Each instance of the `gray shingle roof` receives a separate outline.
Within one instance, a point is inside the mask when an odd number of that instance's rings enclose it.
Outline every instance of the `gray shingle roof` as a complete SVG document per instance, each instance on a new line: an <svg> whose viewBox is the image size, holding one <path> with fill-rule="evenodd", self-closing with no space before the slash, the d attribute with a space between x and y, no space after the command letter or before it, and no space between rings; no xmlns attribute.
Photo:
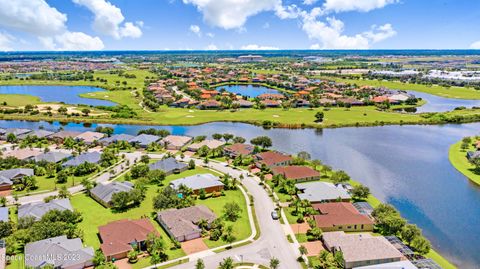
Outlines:
<svg viewBox="0 0 480 269"><path fill-rule="evenodd" d="M217 176L215 176L211 174L199 174L191 176L182 178L175 180L170 183L174 189L178 189L181 185L184 185L189 188L193 190L197 190L209 188L209 187L222 186L224 185Z"/></svg>
<svg viewBox="0 0 480 269"><path fill-rule="evenodd" d="M34 157L34 160L37 162L44 161L48 162L55 163L59 162L64 159L67 158L71 157L73 155L69 154L60 152L46 152L48 153L43 153L39 155Z"/></svg>
<svg viewBox="0 0 480 269"><path fill-rule="evenodd" d="M6 129L5 130L5 135L7 135L11 133L17 136L24 134L30 133L33 130L28 129L18 128L8 128Z"/></svg>
<svg viewBox="0 0 480 269"><path fill-rule="evenodd" d="M216 219L216 215L207 207L203 205L194 206L180 209L170 209L158 212L157 217L160 223L175 237L181 237L189 234L193 232L201 232L201 229L196 225L201 219L207 220L209 224Z"/></svg>
<svg viewBox="0 0 480 269"><path fill-rule="evenodd" d="M123 134L117 134L115 135L111 135L113 136L103 138L98 141L101 143L108 144L113 143L119 141L128 141L134 137L133 135Z"/></svg>
<svg viewBox="0 0 480 269"><path fill-rule="evenodd" d="M34 174L34 170L29 168L16 168L12 169L0 171L0 178L2 177L11 180L16 177L20 175L27 176L33 176Z"/></svg>
<svg viewBox="0 0 480 269"><path fill-rule="evenodd" d="M146 134L142 134L140 135L139 135L130 139L129 142L138 144L142 146L146 146L161 139L161 137L153 135Z"/></svg>
<svg viewBox="0 0 480 269"><path fill-rule="evenodd" d="M172 172L177 169L181 170L188 166L187 165L187 164L180 162L178 162L175 158L171 157L168 158L164 159L163 159L149 165L149 169L152 170L160 170L166 173Z"/></svg>
<svg viewBox="0 0 480 269"><path fill-rule="evenodd" d="M41 129L39 130L34 130L31 132L19 135L18 136L19 139L23 139L27 137L28 136L33 137L35 136L39 138L43 138L48 136L52 134L53 134L53 132L45 130L41 130Z"/></svg>
<svg viewBox="0 0 480 269"><path fill-rule="evenodd" d="M90 193L106 203L110 203L112 197L114 193L124 192L128 192L132 190L133 188L133 184L129 182L125 181L126 182L119 182L115 181L110 183L104 184L99 184L92 189L91 189Z"/></svg>
<svg viewBox="0 0 480 269"><path fill-rule="evenodd" d="M64 163L63 166L67 167L68 166L77 166L86 162L90 163L97 164L100 162L101 157L101 153L97 152L86 152L88 153L84 153L73 158Z"/></svg>
<svg viewBox="0 0 480 269"><path fill-rule="evenodd" d="M302 193L299 193L298 196L301 200L305 199L314 202L334 200L338 198L347 199L351 198L346 189L341 185L337 186L331 183L327 182L311 182L307 183L300 183L295 185L298 189L302 191Z"/></svg>
<svg viewBox="0 0 480 269"><path fill-rule="evenodd" d="M68 210L73 211L71 204L69 199L58 199L50 201L49 203L42 202L25 204L20 206L18 209L18 219L25 217L31 216L38 220L42 218L43 215L52 210L57 210L61 211Z"/></svg>
<svg viewBox="0 0 480 269"><path fill-rule="evenodd" d="M42 267L49 263L55 268L59 267L63 268L71 266L78 267L77 265L91 265L91 262L94 256L94 249L91 247L83 247L83 244L80 238L68 239L65 235L51 238L30 243L25 246L25 264L30 267ZM45 259L40 257L51 257L51 259Z"/></svg>
<svg viewBox="0 0 480 269"><path fill-rule="evenodd" d="M9 212L7 207L0 207L0 221L8 222L7 221L9 220L9 216L8 212Z"/></svg>

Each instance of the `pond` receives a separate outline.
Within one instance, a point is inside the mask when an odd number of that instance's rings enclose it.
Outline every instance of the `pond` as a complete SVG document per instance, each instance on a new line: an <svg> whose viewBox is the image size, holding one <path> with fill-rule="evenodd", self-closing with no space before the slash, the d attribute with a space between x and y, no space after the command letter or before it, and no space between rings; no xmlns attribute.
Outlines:
<svg viewBox="0 0 480 269"><path fill-rule="evenodd" d="M39 97L42 102L62 102L66 104L72 104L74 105L79 104L95 106L115 106L116 103L104 100L85 98L78 96L81 94L92 92L106 91L105 95L109 95L107 91L101 88L88 86L47 86L25 85L20 86L0 86L0 94L17 94L30 95Z"/></svg>
<svg viewBox="0 0 480 269"><path fill-rule="evenodd" d="M272 94L276 94L280 93L279 91L268 87L255 85L225 85L227 86L222 86L216 87L216 91L217 90L225 89L228 92L234 93L239 95L246 96L251 98L255 98L259 95L267 93Z"/></svg>
<svg viewBox="0 0 480 269"><path fill-rule="evenodd" d="M469 181L451 165L448 159L449 146L465 136L478 134L480 123L437 126L391 126L359 128L344 128L319 130L311 129L276 129L266 130L260 127L239 123L211 123L195 126L156 126L168 130L173 133L193 136L217 133L230 133L250 139L260 135L266 135L272 137L274 148L285 152L294 153L307 150L313 157L319 159L337 169L345 170L355 179L368 186L374 195L398 208L403 216L423 229L424 234L443 255L461 268L477 268L480 263L480 224L480 188ZM58 123L15 121L0 121L0 127L35 128L57 129L63 125ZM136 134L140 129L151 128L146 126L101 124L114 127L116 133ZM81 131L94 129L98 124L88 125L70 123L63 126L65 129Z"/></svg>
<svg viewBox="0 0 480 269"><path fill-rule="evenodd" d="M442 112L451 111L458 107L462 107L471 108L475 106L480 108L480 100L456 99L451 98L447 98L425 93L421 92L409 91L409 93L415 95L417 98L421 98L428 102L424 105L416 108L416 113L433 112Z"/></svg>

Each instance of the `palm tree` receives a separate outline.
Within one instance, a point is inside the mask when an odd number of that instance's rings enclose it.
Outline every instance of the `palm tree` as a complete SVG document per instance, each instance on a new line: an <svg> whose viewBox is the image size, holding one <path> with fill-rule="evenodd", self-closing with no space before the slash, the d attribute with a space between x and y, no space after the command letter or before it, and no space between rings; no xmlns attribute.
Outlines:
<svg viewBox="0 0 480 269"><path fill-rule="evenodd" d="M233 259L230 257L223 259L223 261L219 263L219 265L218 269L233 269L234 267L233 263Z"/></svg>
<svg viewBox="0 0 480 269"><path fill-rule="evenodd" d="M270 265L269 263L270 269L277 269L280 263L280 261L276 258L274 257L270 259Z"/></svg>
<svg viewBox="0 0 480 269"><path fill-rule="evenodd" d="M294 213L297 214L298 214L298 210L300 205L300 200L296 199L292 201L292 203L295 208L295 209Z"/></svg>

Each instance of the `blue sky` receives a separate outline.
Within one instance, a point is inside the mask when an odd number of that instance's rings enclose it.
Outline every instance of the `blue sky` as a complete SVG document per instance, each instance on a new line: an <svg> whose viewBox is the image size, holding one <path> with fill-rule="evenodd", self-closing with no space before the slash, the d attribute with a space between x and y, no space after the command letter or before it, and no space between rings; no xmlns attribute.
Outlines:
<svg viewBox="0 0 480 269"><path fill-rule="evenodd" d="M0 0L0 50L121 50L252 49L411 49L419 48L446 49L480 48L480 1L472 0L266 0L54 0Z"/></svg>

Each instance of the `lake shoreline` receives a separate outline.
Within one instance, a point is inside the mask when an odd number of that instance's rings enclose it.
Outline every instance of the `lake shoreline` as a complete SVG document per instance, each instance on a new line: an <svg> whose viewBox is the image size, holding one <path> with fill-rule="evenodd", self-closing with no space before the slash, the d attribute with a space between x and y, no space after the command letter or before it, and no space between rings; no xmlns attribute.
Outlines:
<svg viewBox="0 0 480 269"><path fill-rule="evenodd" d="M466 151L462 151L461 148L462 140L451 145L449 149L449 160L453 167L461 173L471 182L480 187L480 175L476 174L470 170L474 168L474 167L468 160L466 157Z"/></svg>

